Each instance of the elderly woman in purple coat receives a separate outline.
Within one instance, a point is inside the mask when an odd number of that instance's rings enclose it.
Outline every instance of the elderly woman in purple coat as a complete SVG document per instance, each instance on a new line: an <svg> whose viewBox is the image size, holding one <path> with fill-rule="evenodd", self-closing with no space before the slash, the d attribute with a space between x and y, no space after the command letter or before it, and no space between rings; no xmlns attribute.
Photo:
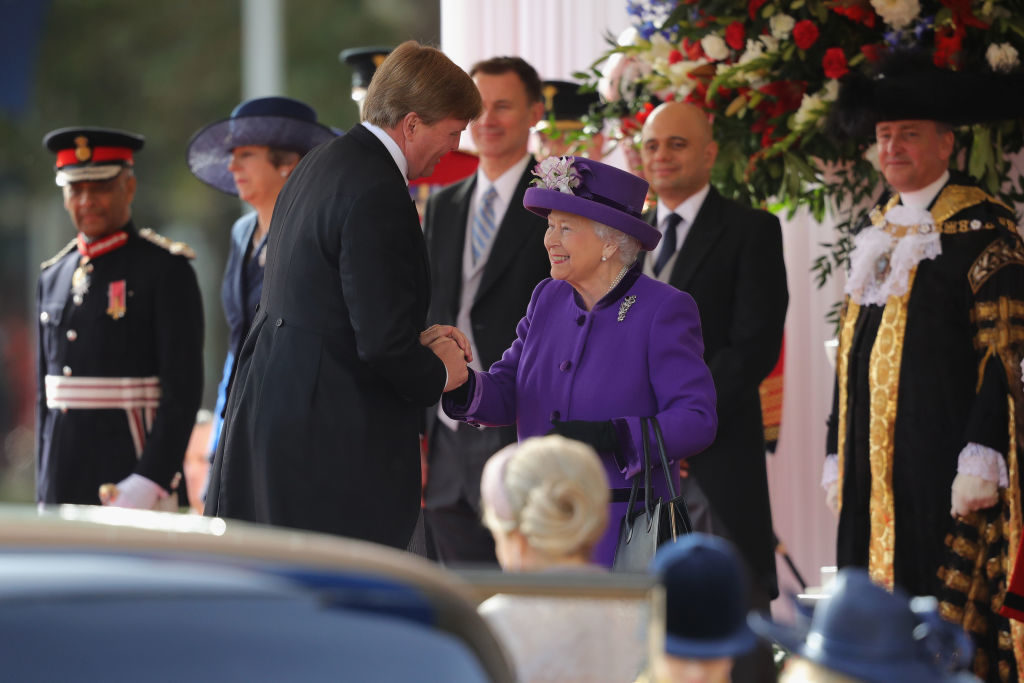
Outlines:
<svg viewBox="0 0 1024 683"><path fill-rule="evenodd" d="M641 251L654 249L661 234L640 217L648 186L641 178L604 164L579 157L550 158L540 163L535 171L539 178L524 196L524 207L549 219L544 241L551 264L551 276L536 287L524 318L518 323L516 340L487 373L470 371L469 382L444 397L443 408L453 418L485 426L516 424L520 440L553 432L590 444L599 452L612 488L609 524L594 552L596 562L611 566L620 522L625 513L632 478L644 468L640 418L656 416L661 426L672 476L678 482L678 461L704 450L715 438L717 423L714 383L702 357L703 344L697 307L691 296L642 274ZM652 479L658 495L667 496L666 479L658 473Z"/></svg>

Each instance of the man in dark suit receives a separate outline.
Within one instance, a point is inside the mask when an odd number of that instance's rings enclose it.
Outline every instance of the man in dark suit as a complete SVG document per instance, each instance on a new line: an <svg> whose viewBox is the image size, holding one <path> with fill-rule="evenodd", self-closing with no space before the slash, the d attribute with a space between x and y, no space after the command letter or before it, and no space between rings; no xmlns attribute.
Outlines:
<svg viewBox="0 0 1024 683"><path fill-rule="evenodd" d="M271 226L264 284L259 310L240 352L207 500L206 514L333 533L406 548L419 514L420 472L417 437L424 409L436 402L442 393L465 382L468 343L456 329L437 326L421 333L428 307L430 287L427 257L418 218L407 189L408 179L428 174L442 155L457 146L462 130L480 111L480 96L470 78L439 51L410 41L398 47L380 67L368 90L361 124L339 138L314 149L298 165L278 197Z"/></svg>
<svg viewBox="0 0 1024 683"><path fill-rule="evenodd" d="M484 113L469 126L481 160L476 174L434 195L427 204L424 227L431 266L432 293L429 322L456 326L469 336L475 359L473 368L486 370L515 339L515 329L538 282L549 275L549 261L542 241L547 221L523 208L523 196L533 176L534 158L527 152L530 130L544 115L540 80L534 68L519 57L497 57L475 64L469 72L481 94ZM484 461L501 447L516 440L515 427L478 430L448 418L437 408L428 415L428 481L425 493L426 517L437 558L446 563L496 563L493 539L481 522L479 485Z"/></svg>
<svg viewBox="0 0 1024 683"><path fill-rule="evenodd" d="M725 537L737 544L752 575L752 608L767 610L771 600L778 595L771 514L769 502L759 384L772 371L780 353L788 295L780 223L774 215L724 198L708 183L717 152L706 114L693 105L669 102L656 108L644 123L641 152L645 174L658 198L658 205L646 218L664 234L660 246L650 254L645 272L690 294L699 305L706 360L715 382L719 428L713 446L688 460L689 476L682 480L696 529ZM762 649L737 661L737 680L775 680L769 651Z"/></svg>

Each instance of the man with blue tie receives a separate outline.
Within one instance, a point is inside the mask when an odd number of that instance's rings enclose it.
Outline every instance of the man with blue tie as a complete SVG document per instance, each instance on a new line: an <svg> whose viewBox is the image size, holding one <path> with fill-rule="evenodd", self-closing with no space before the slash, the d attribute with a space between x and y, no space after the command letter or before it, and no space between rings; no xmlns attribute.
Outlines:
<svg viewBox="0 0 1024 683"><path fill-rule="evenodd" d="M473 369L486 370L515 339L515 327L525 312L535 285L549 275L549 264L543 241L547 221L523 208L523 196L533 177L531 172L536 162L527 150L531 130L544 114L540 79L533 67L519 57L496 57L475 64L469 71L483 99L483 114L469 126L481 159L476 174L433 195L427 205L423 223L431 267L431 302L427 322L455 325L469 337L473 348ZM480 520L479 485L484 461L501 447L517 440L515 427L479 430L451 420L436 407L428 413L428 472L425 492L426 522L437 558L445 563L496 563L493 539Z"/></svg>
<svg viewBox="0 0 1024 683"><path fill-rule="evenodd" d="M698 305L705 346L704 357L715 383L719 424L716 440L707 450L688 459L689 476L683 479L684 492L696 530L728 538L739 548L752 577L751 608L767 611L771 600L778 595L759 385L772 370L780 353L788 296L780 223L774 215L722 197L710 184L710 174L718 151L706 113L691 104L671 102L656 107L643 126L641 154L645 175L659 201L646 218L663 232L663 239L645 265L645 272L692 295ZM767 647L738 659L733 680L774 680L774 671Z"/></svg>

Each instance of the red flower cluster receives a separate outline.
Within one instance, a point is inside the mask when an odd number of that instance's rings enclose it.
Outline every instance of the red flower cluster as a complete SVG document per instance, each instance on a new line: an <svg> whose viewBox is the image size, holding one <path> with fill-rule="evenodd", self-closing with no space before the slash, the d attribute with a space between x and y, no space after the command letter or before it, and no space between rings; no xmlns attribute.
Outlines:
<svg viewBox="0 0 1024 683"><path fill-rule="evenodd" d="M796 23L793 29L792 34L794 42L800 50L807 50L816 42L820 34L817 26L812 21L804 19Z"/></svg>
<svg viewBox="0 0 1024 683"><path fill-rule="evenodd" d="M933 59L934 64L941 68L956 68L959 64L959 59L966 30L962 24L958 24L956 27L946 26L936 29L934 36L935 48Z"/></svg>
<svg viewBox="0 0 1024 683"><path fill-rule="evenodd" d="M843 49L839 47L834 47L826 50L822 62L825 76L830 79L837 79L849 73L848 63Z"/></svg>
<svg viewBox="0 0 1024 683"><path fill-rule="evenodd" d="M758 12L763 5L766 4L767 0L750 0L748 6L749 14L751 21L755 20Z"/></svg>
<svg viewBox="0 0 1024 683"><path fill-rule="evenodd" d="M726 27L725 34L725 42L732 48L736 50L742 50L745 46L746 42L745 29L743 23L739 21L734 21Z"/></svg>
<svg viewBox="0 0 1024 683"><path fill-rule="evenodd" d="M885 48L884 44L878 43L871 44L865 44L860 47L860 50L868 62L877 63L881 61Z"/></svg>
<svg viewBox="0 0 1024 683"><path fill-rule="evenodd" d="M867 0L854 0L839 4L833 5L830 9L836 13L849 19L857 23L860 23L870 28L874 28L877 17L870 4Z"/></svg>

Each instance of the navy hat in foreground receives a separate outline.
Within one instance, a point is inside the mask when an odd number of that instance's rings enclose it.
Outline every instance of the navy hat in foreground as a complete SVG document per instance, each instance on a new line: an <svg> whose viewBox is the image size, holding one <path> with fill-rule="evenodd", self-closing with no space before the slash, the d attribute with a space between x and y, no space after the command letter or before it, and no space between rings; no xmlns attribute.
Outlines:
<svg viewBox="0 0 1024 683"><path fill-rule="evenodd" d="M747 625L748 583L737 552L729 541L703 533L693 533L680 537L676 542L661 545L650 567L665 588L666 602L666 627L665 648L666 654L689 659L714 659L742 655L755 647L757 638Z"/></svg>
<svg viewBox="0 0 1024 683"><path fill-rule="evenodd" d="M287 97L274 96L248 100L238 105L227 118L205 126L193 135L187 147L187 163L193 174L204 182L227 194L238 195L232 174L227 170L233 149L240 146L257 145L292 151L302 154L337 135L333 130L317 122L316 110L303 102Z"/></svg>
<svg viewBox="0 0 1024 683"><path fill-rule="evenodd" d="M352 99L357 101L362 100L376 70L391 52L391 47L365 47L345 49L339 55L339 60L352 68Z"/></svg>
<svg viewBox="0 0 1024 683"><path fill-rule="evenodd" d="M596 91L584 92L580 90L580 84L568 81L552 80L547 80L542 83L541 91L545 107L546 117L538 124L538 128L546 128L552 126L558 130L582 130L584 126L583 117L587 115L592 107L600 102L600 97Z"/></svg>
<svg viewBox="0 0 1024 683"><path fill-rule="evenodd" d="M827 669L870 682L907 681L956 681L962 679L957 670L967 668L974 652L971 640L963 630L939 617L936 600L930 597L909 599L898 587L891 593L873 583L864 569L847 567L837 574L832 595L817 604L809 623L790 626L774 622L766 615L750 614L749 624L760 636L777 643L786 649Z"/></svg>
<svg viewBox="0 0 1024 683"><path fill-rule="evenodd" d="M133 133L114 129L93 127L67 127L48 132L43 139L43 145L56 155L56 184L62 187L73 182L105 180L115 177L123 168L134 166L134 152L142 148L145 140L143 136Z"/></svg>

